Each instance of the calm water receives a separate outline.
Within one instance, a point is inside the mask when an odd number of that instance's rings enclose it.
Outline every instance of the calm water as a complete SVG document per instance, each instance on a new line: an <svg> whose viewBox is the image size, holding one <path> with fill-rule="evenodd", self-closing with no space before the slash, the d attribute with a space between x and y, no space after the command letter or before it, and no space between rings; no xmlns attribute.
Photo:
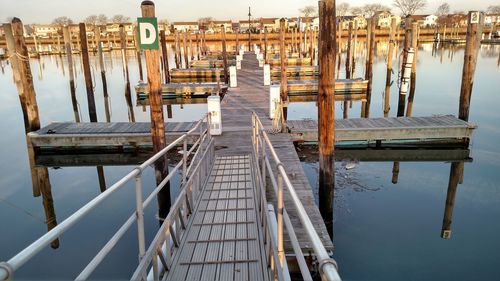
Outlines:
<svg viewBox="0 0 500 281"><path fill-rule="evenodd" d="M500 236L500 225L497 218L500 214L499 174L500 152L497 143L500 138L499 113L495 109L499 103L500 71L497 65L499 47L482 47L477 70L470 119L479 125L472 142L472 163L465 163L464 183L458 186L453 217L452 238L448 240L440 239L440 234L451 163L401 163L398 185L391 184L392 162L358 163L354 170L344 171L339 161L334 207L334 231L335 257L341 266L341 273L345 280L500 280L500 270L498 266L500 244L495 238ZM7 260L48 230L41 197L33 197L22 115L10 67L3 62L3 69L0 75L0 129L4 132L0 141L0 218L3 223L0 242L0 260ZM62 236L58 249L47 248L17 272L16 276L21 279L67 279L75 277L134 210L134 187L130 184L113 196L110 201L87 217L81 224ZM459 47L453 52L447 47L432 57L432 45L423 45L419 54L417 90L414 105L414 115L457 114L463 56L463 50ZM65 57L52 56L31 62L42 126L55 121L74 121L69 92L68 72ZM96 167L48 168L57 221L61 221L100 193ZM137 261L136 231L134 226L92 277L99 279L127 279ZM123 74L119 52L105 54L111 109L111 121L129 121ZM385 81L385 42L378 45L378 55L374 67L374 86L371 115L375 117L383 116L382 97ZM204 104L172 105L173 121L197 121L207 111ZM89 122L85 88L79 57L75 56L77 63L77 96L82 121ZM293 103L289 110L290 119L317 118L315 103ZM132 166L105 166L106 186L109 186L128 172ZM158 227L156 204L152 204L146 211L146 234L150 240ZM94 79L98 117L101 122L105 120L101 81L98 72ZM136 106L135 94L132 88L132 103L136 121L149 121L148 107ZM314 190L317 190L317 163L303 163ZM137 62L131 51L128 58L132 86L139 79ZM145 193L152 190L154 178L151 170L144 177ZM391 99L391 116L395 115L397 104L397 86L393 85ZM363 50L359 47L358 76L363 73ZM359 116L360 103L355 102L349 116ZM175 177L172 187L172 196L176 195L179 178ZM91 57L93 71L99 70L94 57ZM336 109L338 119L342 116L340 103Z"/></svg>

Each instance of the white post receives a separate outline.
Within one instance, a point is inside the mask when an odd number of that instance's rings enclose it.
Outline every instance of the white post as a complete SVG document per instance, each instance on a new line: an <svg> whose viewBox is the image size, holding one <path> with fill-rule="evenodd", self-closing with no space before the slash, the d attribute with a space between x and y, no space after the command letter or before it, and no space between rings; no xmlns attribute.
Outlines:
<svg viewBox="0 0 500 281"><path fill-rule="evenodd" d="M208 111L211 115L210 132L211 135L221 135L222 133L222 120L221 115L220 96L216 95L212 95L214 96L209 96L207 99Z"/></svg>
<svg viewBox="0 0 500 281"><path fill-rule="evenodd" d="M270 115L270 119L274 119L276 114L277 106L280 102L280 86L279 84L277 85L271 85L270 88L270 96L269 101L270 99L269 109Z"/></svg>
<svg viewBox="0 0 500 281"><path fill-rule="evenodd" d="M413 48L409 48L407 57L407 61L406 61L403 73L403 77L401 85L401 89L400 93L401 95L405 95L408 93L408 89L409 85L412 66L414 54L414 50Z"/></svg>
<svg viewBox="0 0 500 281"><path fill-rule="evenodd" d="M264 84L265 86L269 86L271 82L270 73L270 66L269 64L265 64L263 67L264 80Z"/></svg>
<svg viewBox="0 0 500 281"><path fill-rule="evenodd" d="M241 55L237 55L236 58L236 67L239 71L241 68L241 61L243 60L243 56Z"/></svg>
<svg viewBox="0 0 500 281"><path fill-rule="evenodd" d="M237 87L237 75L236 66L230 66L229 71L230 69L230 87L233 88Z"/></svg>

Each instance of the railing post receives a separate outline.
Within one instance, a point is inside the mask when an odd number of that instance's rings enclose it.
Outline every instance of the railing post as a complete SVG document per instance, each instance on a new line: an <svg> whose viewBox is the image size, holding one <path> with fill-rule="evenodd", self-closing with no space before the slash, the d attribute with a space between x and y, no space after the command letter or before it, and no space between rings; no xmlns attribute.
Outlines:
<svg viewBox="0 0 500 281"><path fill-rule="evenodd" d="M183 187L186 182L187 178L187 152L188 154L187 145L187 137L190 135L187 135L183 142L183 160L182 169L182 185ZM201 146L201 140L200 142L200 148Z"/></svg>
<svg viewBox="0 0 500 281"><path fill-rule="evenodd" d="M278 230L277 237L277 241L278 255L280 260L281 266L282 267L283 267L285 259L284 255L283 236L283 179L280 173L279 167L283 164L279 163L277 168L278 174L278 185L277 208L277 232Z"/></svg>
<svg viewBox="0 0 500 281"><path fill-rule="evenodd" d="M136 206L136 211L137 221L138 235L139 257L139 262L143 257L145 253L145 245L144 222L144 217L142 197L142 187L141 178L142 170L141 173L135 177L135 184Z"/></svg>

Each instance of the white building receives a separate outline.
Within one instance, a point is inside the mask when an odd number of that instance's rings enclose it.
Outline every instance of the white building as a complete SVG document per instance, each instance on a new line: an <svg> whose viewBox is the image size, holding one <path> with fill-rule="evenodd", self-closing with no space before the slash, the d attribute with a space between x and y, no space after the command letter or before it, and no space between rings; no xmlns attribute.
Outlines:
<svg viewBox="0 0 500 281"><path fill-rule="evenodd" d="M421 23L421 27L433 27L437 25L437 23L438 17L435 15L428 15L424 17L424 20L422 24Z"/></svg>
<svg viewBox="0 0 500 281"><path fill-rule="evenodd" d="M173 24L173 28L176 30L185 32L186 31L197 31L199 30L199 26L198 22L174 22Z"/></svg>
<svg viewBox="0 0 500 281"><path fill-rule="evenodd" d="M485 26L489 26L500 25L500 14L487 14L485 17L484 22Z"/></svg>

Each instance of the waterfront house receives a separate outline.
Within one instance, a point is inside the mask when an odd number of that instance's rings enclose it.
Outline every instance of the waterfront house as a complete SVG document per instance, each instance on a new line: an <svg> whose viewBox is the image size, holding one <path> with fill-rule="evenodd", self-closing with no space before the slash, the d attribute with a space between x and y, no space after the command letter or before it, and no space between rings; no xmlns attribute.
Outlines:
<svg viewBox="0 0 500 281"><path fill-rule="evenodd" d="M173 23L173 27L175 30L182 31L198 31L199 29L199 23L197 22L175 22Z"/></svg>

